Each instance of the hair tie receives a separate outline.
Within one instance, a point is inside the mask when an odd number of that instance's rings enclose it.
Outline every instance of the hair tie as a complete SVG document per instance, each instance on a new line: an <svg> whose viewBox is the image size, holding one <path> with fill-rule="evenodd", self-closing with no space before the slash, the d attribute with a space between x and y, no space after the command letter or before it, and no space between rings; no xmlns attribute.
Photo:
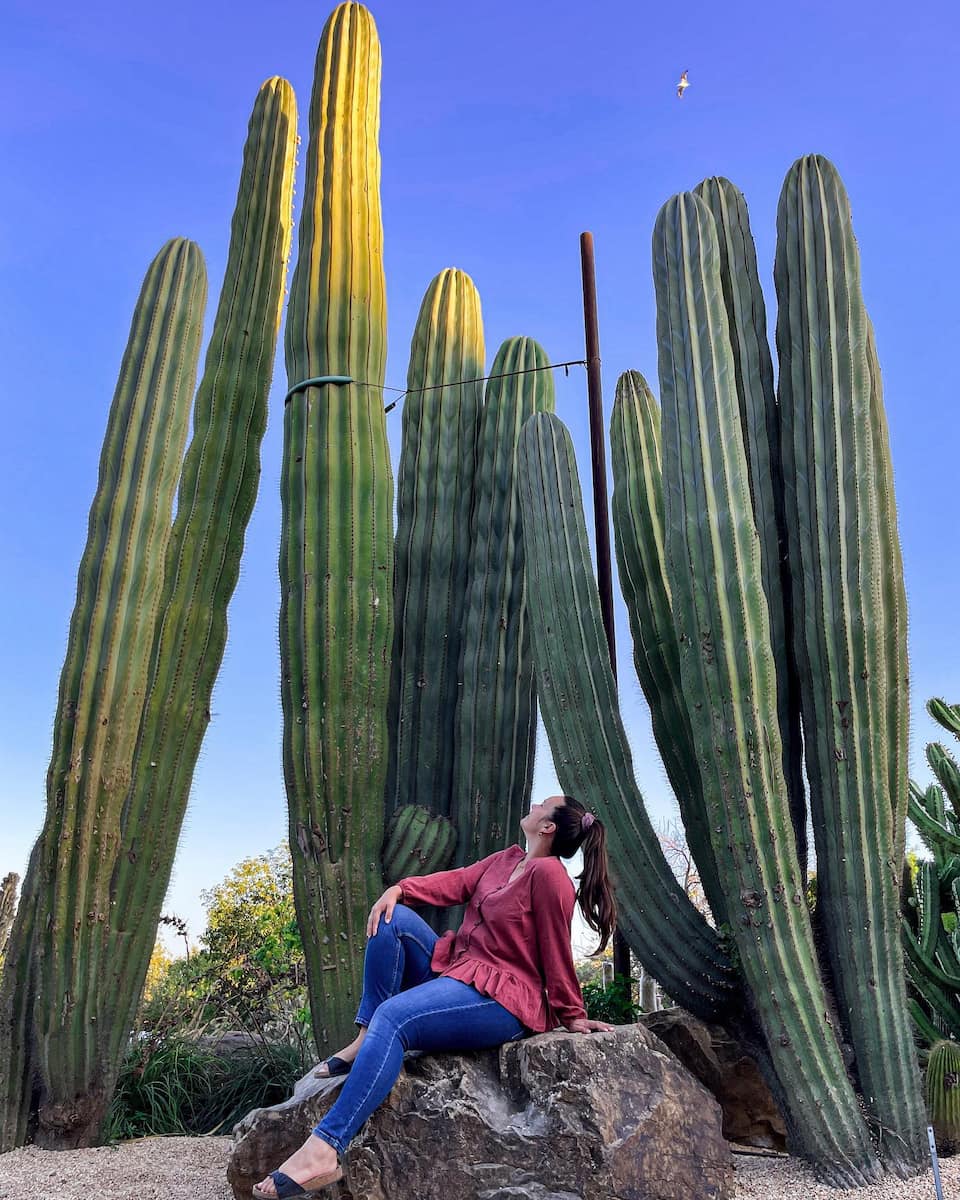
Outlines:
<svg viewBox="0 0 960 1200"><path fill-rule="evenodd" d="M581 829L586 830L594 823L595 817L593 813L586 811L581 818Z"/></svg>

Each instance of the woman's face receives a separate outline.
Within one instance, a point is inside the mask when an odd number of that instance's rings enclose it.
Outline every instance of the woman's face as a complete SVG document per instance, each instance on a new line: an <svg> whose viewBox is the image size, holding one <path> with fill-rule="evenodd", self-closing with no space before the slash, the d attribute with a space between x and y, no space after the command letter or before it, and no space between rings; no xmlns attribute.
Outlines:
<svg viewBox="0 0 960 1200"><path fill-rule="evenodd" d="M534 837L539 833L542 822L551 820L554 809L563 805L565 799L561 796L552 796L538 803L532 804L529 812L521 821L521 828L526 835Z"/></svg>

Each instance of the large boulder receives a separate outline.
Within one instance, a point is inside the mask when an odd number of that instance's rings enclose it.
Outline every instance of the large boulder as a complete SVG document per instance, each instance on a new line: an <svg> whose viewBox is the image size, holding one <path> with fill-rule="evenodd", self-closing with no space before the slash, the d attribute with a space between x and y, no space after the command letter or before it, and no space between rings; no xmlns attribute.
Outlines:
<svg viewBox="0 0 960 1200"><path fill-rule="evenodd" d="M640 1022L660 1039L715 1097L722 1109L724 1136L730 1141L753 1147L783 1151L786 1143L786 1128L778 1107L754 1060L735 1039L719 1026L705 1024L678 1007L641 1015Z"/></svg>
<svg viewBox="0 0 960 1200"><path fill-rule="evenodd" d="M586 1035L559 1031L537 1035L492 1050L408 1057L392 1092L356 1136L345 1155L345 1179L329 1194L347 1200L608 1200L724 1200L732 1195L733 1159L722 1135L720 1109L710 1094L642 1024ZM299 1145L335 1099L343 1079L318 1079L311 1073L299 1082L291 1099L278 1106L253 1111L237 1126L227 1175L237 1200L247 1200L252 1185L274 1168Z"/></svg>

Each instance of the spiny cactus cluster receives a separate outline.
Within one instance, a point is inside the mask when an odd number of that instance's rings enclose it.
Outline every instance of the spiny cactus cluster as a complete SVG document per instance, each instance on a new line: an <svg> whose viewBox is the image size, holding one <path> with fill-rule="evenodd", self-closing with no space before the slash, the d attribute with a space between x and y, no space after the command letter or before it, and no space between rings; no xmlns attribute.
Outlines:
<svg viewBox="0 0 960 1200"><path fill-rule="evenodd" d="M905 952L911 996L908 1006L919 1037L928 1047L945 1038L960 1040L960 828L960 768L950 751L938 742L927 745L926 756L936 781L925 788L911 781L907 814L933 858L919 861L912 873L908 865L904 867L902 941ZM951 706L936 698L927 703L927 710L944 730L960 737L960 705Z"/></svg>
<svg viewBox="0 0 960 1200"><path fill-rule="evenodd" d="M640 681L715 923L704 920L675 881L644 808L618 712L570 436L556 417L547 355L530 337L511 338L498 349L487 382L480 300L469 276L447 268L429 284L412 339L398 484L398 531L383 403L386 315L378 140L380 49L371 13L347 1L328 18L317 53L299 252L287 317L280 569L283 756L297 912L305 947L314 1032L321 1048L348 1036L363 978L357 935L384 880L474 861L513 840L529 799L538 698L562 785L605 818L623 930L644 966L675 1000L749 1039L785 1112L792 1147L842 1186L915 1173L924 1158L922 1105L900 956L899 889L907 798L906 606L880 376L846 195L831 163L812 155L788 172L777 217L777 389L746 203L729 181L714 178L665 204L653 240L662 411L639 373L621 376L612 421L616 549ZM45 826L31 858L0 984L0 1151L27 1138L59 1148L96 1141L142 988L226 634L226 614L258 481L260 448L290 240L296 115L288 83L265 83L251 119L224 287L186 442L207 283L201 253L177 238L158 254L142 287L108 424L59 697ZM936 857L921 869L903 937L911 965L913 1018L927 1036L960 1027L960 946L941 916L945 901L960 908L960 770L941 748L929 757L940 786L909 792L910 813ZM818 942L804 903L810 817L818 862ZM942 724L960 733L960 711L939 706ZM934 1073L943 1094L956 1063Z"/></svg>
<svg viewBox="0 0 960 1200"><path fill-rule="evenodd" d="M704 886L723 936L708 927L663 879L658 897L653 851L598 637L599 614L569 437L555 418L538 417L524 429L524 534L528 548L539 697L561 784L595 806L607 821L624 930L645 967L684 1005L753 1039L786 1118L792 1147L848 1187L875 1180L883 1167L905 1178L924 1162L923 1113L897 934L899 867L904 845L907 681L904 590L874 338L860 293L858 259L846 194L832 164L814 155L793 164L781 193L775 275L778 297L779 393L775 392L756 262L743 196L726 180L714 179L667 202L658 217L653 239L662 416L644 379L632 371L620 378L612 423L616 547L639 675ZM822 946L816 943L805 903L807 799L799 769L801 728L817 854ZM860 1098L845 1065L842 1042L853 1048Z"/></svg>

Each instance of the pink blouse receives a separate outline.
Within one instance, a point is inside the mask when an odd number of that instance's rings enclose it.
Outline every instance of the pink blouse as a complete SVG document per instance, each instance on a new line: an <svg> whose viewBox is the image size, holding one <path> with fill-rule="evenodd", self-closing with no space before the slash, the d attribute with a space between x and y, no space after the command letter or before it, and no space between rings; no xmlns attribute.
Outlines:
<svg viewBox="0 0 960 1200"><path fill-rule="evenodd" d="M400 880L402 902L409 905L426 904L443 907L469 901L460 929L442 934L434 948L430 966L436 973L472 984L478 991L497 1000L533 1032L545 1032L587 1016L575 969L571 941L571 925L576 896L574 884L557 856L529 859L519 877L508 883L511 874L525 854L521 846L513 845L468 866Z"/></svg>

